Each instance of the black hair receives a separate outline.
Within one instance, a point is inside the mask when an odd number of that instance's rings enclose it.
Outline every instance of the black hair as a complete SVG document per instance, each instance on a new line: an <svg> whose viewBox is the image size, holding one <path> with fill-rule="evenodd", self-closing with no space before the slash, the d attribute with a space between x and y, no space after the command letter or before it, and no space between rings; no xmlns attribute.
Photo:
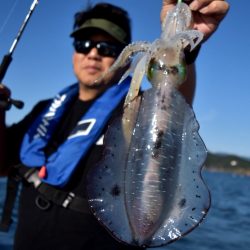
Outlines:
<svg viewBox="0 0 250 250"><path fill-rule="evenodd" d="M93 18L100 18L108 20L114 23L120 27L125 31L126 35L126 36L125 40L128 45L131 41L131 21L130 19L127 11L117 6L107 3L99 3L94 6L89 5L86 10L81 11L76 13L74 17L74 23L73 27L75 31L77 29L87 20Z"/></svg>

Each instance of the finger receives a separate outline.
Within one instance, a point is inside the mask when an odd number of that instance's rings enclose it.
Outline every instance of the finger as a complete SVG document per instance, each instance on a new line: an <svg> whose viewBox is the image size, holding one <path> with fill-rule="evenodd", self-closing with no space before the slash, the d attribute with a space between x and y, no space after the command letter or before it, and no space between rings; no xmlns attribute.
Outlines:
<svg viewBox="0 0 250 250"><path fill-rule="evenodd" d="M206 8L209 8L209 6L216 6L220 7L221 4L223 4L223 6L228 6L228 3L226 1L222 0L193 0L190 4L190 9L194 11L199 11Z"/></svg>
<svg viewBox="0 0 250 250"><path fill-rule="evenodd" d="M176 4L177 0L163 0L162 4L163 2L163 6L166 5L172 4Z"/></svg>
<svg viewBox="0 0 250 250"><path fill-rule="evenodd" d="M177 0L163 0L163 5L175 5L177 2ZM183 0L183 2L188 3L189 3L193 0Z"/></svg>
<svg viewBox="0 0 250 250"><path fill-rule="evenodd" d="M229 8L229 4L227 2L223 1L213 1L207 6L199 10L200 13L207 15L219 15L223 16L228 12Z"/></svg>
<svg viewBox="0 0 250 250"><path fill-rule="evenodd" d="M160 16L161 20L162 23L165 17L167 12L176 4L177 0L163 0L162 3L162 7Z"/></svg>
<svg viewBox="0 0 250 250"><path fill-rule="evenodd" d="M178 0L162 0L162 4L161 17L161 21L163 21L166 15L166 13L176 5ZM182 2L186 2L187 4L193 0L185 0Z"/></svg>
<svg viewBox="0 0 250 250"><path fill-rule="evenodd" d="M10 91L5 85L1 84L0 85L0 96L5 98L9 98L9 97L11 93Z"/></svg>

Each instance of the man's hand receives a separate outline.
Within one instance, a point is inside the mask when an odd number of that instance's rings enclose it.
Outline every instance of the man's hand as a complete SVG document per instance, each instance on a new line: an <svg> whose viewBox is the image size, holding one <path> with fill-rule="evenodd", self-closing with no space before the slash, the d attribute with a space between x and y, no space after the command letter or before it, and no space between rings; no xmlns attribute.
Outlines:
<svg viewBox="0 0 250 250"><path fill-rule="evenodd" d="M185 0L187 1L183 1L190 6L190 8L193 12L193 28L200 31L204 34L204 40L207 40L215 31L218 27L220 23L225 16L229 9L229 5L226 1L222 0ZM167 12L177 3L177 0L163 0L161 14L161 21L163 21L164 17L165 17Z"/></svg>
<svg viewBox="0 0 250 250"><path fill-rule="evenodd" d="M1 84L0 85L0 110L1 108L6 110L7 109L9 108L10 104L9 105L9 100L11 93L11 92L5 85Z"/></svg>

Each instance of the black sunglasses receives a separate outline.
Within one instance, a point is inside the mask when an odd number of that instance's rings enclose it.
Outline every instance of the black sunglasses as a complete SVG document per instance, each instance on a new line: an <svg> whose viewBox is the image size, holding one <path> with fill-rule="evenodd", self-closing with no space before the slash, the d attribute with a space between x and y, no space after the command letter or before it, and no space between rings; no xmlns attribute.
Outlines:
<svg viewBox="0 0 250 250"><path fill-rule="evenodd" d="M75 48L76 52L80 53L87 54L92 50L90 49L96 48L100 56L111 57L117 58L123 48L121 45L115 43L107 42L97 42L89 40L75 40L73 44L74 48Z"/></svg>

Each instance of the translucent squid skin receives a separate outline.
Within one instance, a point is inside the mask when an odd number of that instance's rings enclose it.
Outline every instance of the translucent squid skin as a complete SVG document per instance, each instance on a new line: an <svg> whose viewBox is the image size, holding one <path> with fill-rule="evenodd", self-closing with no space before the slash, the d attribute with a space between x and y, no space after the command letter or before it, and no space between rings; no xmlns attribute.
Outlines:
<svg viewBox="0 0 250 250"><path fill-rule="evenodd" d="M190 46L190 50L193 50L201 41L203 37L202 33L196 30L190 30L189 27L192 21L192 16L189 7L184 3L179 2L167 15L162 25L162 33L160 39L156 39L153 43L145 42L135 42L125 47L125 48L110 69L104 74L103 78L113 72L130 64L131 65L120 81L121 82L132 72L133 76L130 89L125 102L125 106L138 95L143 76L149 73L152 60L163 65L166 69L170 69L179 65L184 65L184 56L183 52L185 47ZM167 72L162 71L161 73L157 72L158 77L161 76L161 78L165 76L169 77ZM177 87L184 82L183 81L172 81L172 84ZM152 85L162 82L157 79L155 80L150 79Z"/></svg>
<svg viewBox="0 0 250 250"><path fill-rule="evenodd" d="M198 133L199 126L195 118L194 112L176 88L185 81L185 63L183 63L183 50L188 44L192 48L198 45L203 36L197 31L188 30L191 20L191 13L187 5L179 2L174 9L169 12L163 25L162 37L152 43L134 43L126 48L112 68L112 71L129 61L131 56L140 51L139 60L128 70L133 72L131 87L126 99L123 112L110 126L105 136L105 148L103 159L89 171L87 189L90 207L101 224L118 240L126 244L143 247L156 247L170 243L178 239L198 226L205 216L210 206L210 194L201 177L201 170L207 155L206 148ZM153 87L138 95L141 81L145 74Z"/></svg>
<svg viewBox="0 0 250 250"><path fill-rule="evenodd" d="M129 221L139 245L156 246L168 243L178 238L197 225L202 219L208 209L210 200L209 194L200 177L200 169L206 157L206 150L204 145L197 132L198 126L191 108L186 103L183 97L173 88L169 84L158 89L153 88L146 92L142 97L139 114L138 114L131 139L125 174L125 203Z"/></svg>

